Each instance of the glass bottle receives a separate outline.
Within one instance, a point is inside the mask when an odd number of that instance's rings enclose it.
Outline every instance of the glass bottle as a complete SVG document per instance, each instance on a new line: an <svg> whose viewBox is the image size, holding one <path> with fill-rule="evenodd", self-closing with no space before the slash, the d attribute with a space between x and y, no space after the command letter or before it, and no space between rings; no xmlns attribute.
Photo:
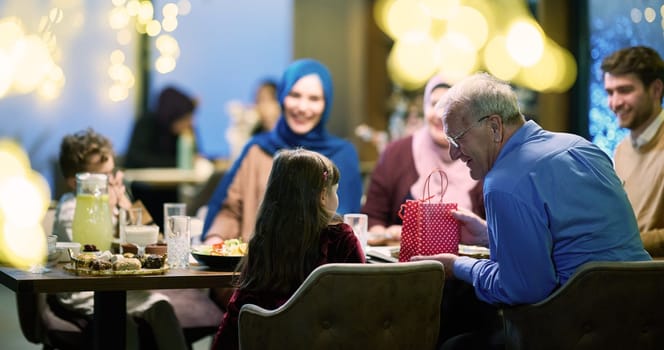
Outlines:
<svg viewBox="0 0 664 350"><path fill-rule="evenodd" d="M108 194L108 179L105 174L87 173L78 173L76 176L76 205L72 228L73 241L83 244L94 244L100 251L110 250L113 237L113 229Z"/></svg>
<svg viewBox="0 0 664 350"><path fill-rule="evenodd" d="M193 169L194 165L194 155L195 151L194 138L193 132L191 130L187 130L180 134L177 140L176 155L176 164L177 168L184 169Z"/></svg>

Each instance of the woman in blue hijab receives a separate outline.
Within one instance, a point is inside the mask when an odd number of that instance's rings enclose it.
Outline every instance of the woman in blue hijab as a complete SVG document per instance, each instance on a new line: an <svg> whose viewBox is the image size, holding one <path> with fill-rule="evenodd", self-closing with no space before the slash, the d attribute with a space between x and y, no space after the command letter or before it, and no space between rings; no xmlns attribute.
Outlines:
<svg viewBox="0 0 664 350"><path fill-rule="evenodd" d="M222 179L208 204L202 239L209 244L218 242L222 239L241 238L244 242L248 241L254 228L257 210L264 193L272 163L272 157L279 149L291 149L300 147L323 154L333 161L340 171L341 177L338 190L339 202L339 214L359 212L362 193L362 179L359 168L359 157L353 145L347 141L329 134L325 127L328 120L333 99L333 87L331 75L324 65L314 59L300 59L290 64L284 73L278 89L278 97L283 113L272 131L259 134L250 139L228 173Z"/></svg>

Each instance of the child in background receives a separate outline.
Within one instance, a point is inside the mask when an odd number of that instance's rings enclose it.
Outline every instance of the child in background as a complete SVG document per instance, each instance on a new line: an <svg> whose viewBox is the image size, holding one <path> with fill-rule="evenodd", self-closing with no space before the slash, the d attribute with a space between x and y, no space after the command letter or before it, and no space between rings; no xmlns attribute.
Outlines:
<svg viewBox="0 0 664 350"><path fill-rule="evenodd" d="M131 204L122 181L122 171L114 174L115 162L111 142L105 137L90 129L65 136L61 144L60 161L61 170L70 189L74 191L76 187L75 175L79 172L105 173L109 179L109 205L116 214L120 208L127 209L131 208ZM144 320L151 328L159 349L187 349L187 344L184 335L174 311L166 296L148 291L127 291L127 334L127 349L138 349L138 338L136 326L131 316ZM61 310L59 316L79 324L78 320L87 320L90 325L94 311L94 292L61 293L47 298L53 310ZM57 206L53 234L57 234L59 241L71 241L72 234L71 229L76 203L74 192L63 195Z"/></svg>
<svg viewBox="0 0 664 350"><path fill-rule="evenodd" d="M280 151L276 156L270 173L264 198L260 206L253 236L249 242L248 251L239 264L240 274L236 290L233 294L212 346L213 349L238 349L238 315L242 306L249 303L269 309L275 309L285 303L288 299L316 267L328 263L364 263L365 259L360 243L349 226L341 222L336 214L338 203L337 191L340 175L338 168L326 157L318 153L301 149Z"/></svg>
<svg viewBox="0 0 664 350"><path fill-rule="evenodd" d="M109 140L91 129L69 135L65 136L61 144L59 163L62 174L65 179L67 186L72 192L65 193L60 199L56 209L53 233L62 242L72 242L72 225L76 202L76 174L80 172L91 172L104 174L108 176L108 184L109 206L113 210L112 217L115 224L120 209L130 209L132 204L126 192L123 182L123 173L119 171L114 173L115 163L112 146Z"/></svg>

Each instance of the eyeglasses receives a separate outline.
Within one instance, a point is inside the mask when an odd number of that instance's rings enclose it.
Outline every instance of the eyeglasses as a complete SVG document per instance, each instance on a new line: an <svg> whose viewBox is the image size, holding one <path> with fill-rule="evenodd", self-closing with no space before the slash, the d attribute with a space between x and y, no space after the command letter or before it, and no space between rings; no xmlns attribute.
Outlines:
<svg viewBox="0 0 664 350"><path fill-rule="evenodd" d="M451 145L452 145L456 148L460 147L458 143L459 140L469 131L483 121L491 116L490 114L479 119L467 128L459 133L455 136L451 136L447 135L447 139Z"/></svg>

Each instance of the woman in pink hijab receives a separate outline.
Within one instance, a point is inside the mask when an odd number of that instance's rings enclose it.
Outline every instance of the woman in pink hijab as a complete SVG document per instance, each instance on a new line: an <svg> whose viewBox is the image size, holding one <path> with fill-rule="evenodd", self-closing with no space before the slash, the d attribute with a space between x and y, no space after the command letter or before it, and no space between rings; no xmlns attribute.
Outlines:
<svg viewBox="0 0 664 350"><path fill-rule="evenodd" d="M434 169L441 169L446 172L449 183L444 198L444 202L457 202L460 208L471 210L484 218L484 209L482 203L481 185L471 178L467 167L460 161L451 159L449 153L449 143L443 130L441 117L436 114L434 107L451 86L443 77L436 75L429 80L424 91L423 107L425 118L425 124L411 135L390 143L382 153L371 177L362 212L368 215L369 231L384 239L369 240L369 244L382 244L389 240L400 240L402 222L398 215L400 206L407 200L423 198L425 180ZM432 176L430 186L433 192L440 188L440 177Z"/></svg>

